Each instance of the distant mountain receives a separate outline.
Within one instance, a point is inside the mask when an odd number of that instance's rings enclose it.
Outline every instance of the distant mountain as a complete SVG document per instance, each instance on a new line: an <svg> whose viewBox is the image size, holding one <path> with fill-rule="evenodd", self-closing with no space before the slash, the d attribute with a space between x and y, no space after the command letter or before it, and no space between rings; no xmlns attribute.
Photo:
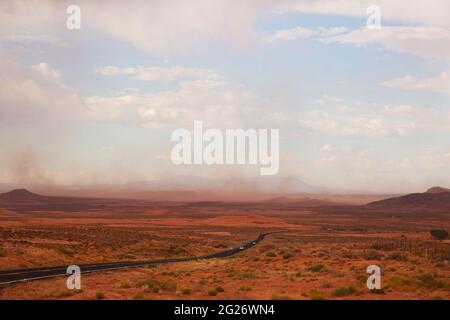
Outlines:
<svg viewBox="0 0 450 320"><path fill-rule="evenodd" d="M433 187L429 189L428 188L427 193L435 193L450 192L450 189L445 188L441 187Z"/></svg>
<svg viewBox="0 0 450 320"><path fill-rule="evenodd" d="M247 191L269 193L319 193L332 192L332 190L308 184L299 179L291 177L266 176L250 177L242 177L230 180L226 180L207 178L196 176L179 176L173 178L158 180L136 182L127 184L127 188L137 189L147 191L177 191L202 190L226 192L241 191Z"/></svg>
<svg viewBox="0 0 450 320"><path fill-rule="evenodd" d="M414 193L403 196L372 202L365 206L372 209L381 209L414 210L430 210L441 211L450 209L450 190L439 187L434 187L423 193Z"/></svg>
<svg viewBox="0 0 450 320"><path fill-rule="evenodd" d="M199 190L205 190L214 189L222 187L223 182L213 179L196 176L177 176L177 177L165 179L145 181L141 181L129 183L126 186L130 188L142 190L163 191L176 191Z"/></svg>
<svg viewBox="0 0 450 320"><path fill-rule="evenodd" d="M34 200L42 198L43 196L36 194L31 192L26 189L14 189L14 190L4 193L0 194L0 199L7 200Z"/></svg>
<svg viewBox="0 0 450 320"><path fill-rule="evenodd" d="M318 207L323 206L342 205L342 203L327 200L311 198L309 197L295 199L297 198L281 197L277 197L275 198L269 199L263 202L270 204L275 204L284 206L305 207Z"/></svg>

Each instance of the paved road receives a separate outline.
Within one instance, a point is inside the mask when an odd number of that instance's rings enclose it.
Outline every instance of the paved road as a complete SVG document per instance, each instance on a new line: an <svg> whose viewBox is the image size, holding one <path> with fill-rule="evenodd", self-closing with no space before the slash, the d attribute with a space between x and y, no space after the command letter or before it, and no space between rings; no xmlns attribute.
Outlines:
<svg viewBox="0 0 450 320"><path fill-rule="evenodd" d="M249 249L256 245L265 238L268 233L260 234L254 241L248 241L239 247L207 255L189 258L181 258L154 260L134 261L127 261L103 263L85 264L78 265L84 274L88 273L111 270L142 267L148 265L155 265L198 260L205 259L222 258L232 256L238 253ZM0 285L5 285L19 282L63 276L68 276L67 271L67 266L50 266L46 267L39 267L23 269L18 269L0 270Z"/></svg>

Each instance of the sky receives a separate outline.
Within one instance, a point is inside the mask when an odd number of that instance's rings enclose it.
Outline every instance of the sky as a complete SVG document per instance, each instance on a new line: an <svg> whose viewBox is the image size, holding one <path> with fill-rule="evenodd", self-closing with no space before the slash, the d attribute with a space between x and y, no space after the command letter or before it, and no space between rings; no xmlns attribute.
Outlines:
<svg viewBox="0 0 450 320"><path fill-rule="evenodd" d="M112 184L189 175L226 179L258 175L259 166L176 166L170 161L171 132L178 128L192 129L194 120L201 120L209 128L275 128L280 130L280 177L297 177L310 184L339 189L378 192L404 192L421 191L433 185L450 186L450 2L443 0L371 0L322 0L264 0L230 1L226 0L82 1L23 1L5 0L0 2L0 183L37 183L67 185ZM72 31L66 27L68 5L78 5L81 10L81 29ZM369 5L378 5L381 15L381 29L367 28Z"/></svg>

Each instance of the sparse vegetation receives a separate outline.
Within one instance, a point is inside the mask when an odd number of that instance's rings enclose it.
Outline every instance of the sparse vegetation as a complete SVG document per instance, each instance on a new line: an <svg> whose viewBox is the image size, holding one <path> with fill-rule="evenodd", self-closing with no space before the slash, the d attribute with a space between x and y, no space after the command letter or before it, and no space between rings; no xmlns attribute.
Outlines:
<svg viewBox="0 0 450 320"><path fill-rule="evenodd" d="M309 296L311 300L326 300L325 296L321 293L314 289L313 288L310 292Z"/></svg>
<svg viewBox="0 0 450 320"><path fill-rule="evenodd" d="M432 229L430 232L430 233L435 239L440 240L438 241L444 240L448 238L449 234L446 230L440 229Z"/></svg>
<svg viewBox="0 0 450 320"><path fill-rule="evenodd" d="M392 253L388 256L389 261L390 260L405 261L406 259L406 257L400 253L398 252L394 252Z"/></svg>
<svg viewBox="0 0 450 320"><path fill-rule="evenodd" d="M253 289L250 287L242 286L238 289L241 291L250 291Z"/></svg>
<svg viewBox="0 0 450 320"><path fill-rule="evenodd" d="M446 282L440 279L435 272L424 273L415 275L411 277L402 275L394 276L386 280L386 286L393 289L404 291L414 291L423 289L432 290L450 288L450 285Z"/></svg>
<svg viewBox="0 0 450 320"><path fill-rule="evenodd" d="M217 291L213 289L208 291L208 296L217 296Z"/></svg>
<svg viewBox="0 0 450 320"><path fill-rule="evenodd" d="M293 300L293 298L289 296L285 295L281 295L276 294L272 295L271 300Z"/></svg>
<svg viewBox="0 0 450 320"><path fill-rule="evenodd" d="M372 251L365 253L363 256L364 259L369 260L380 260L384 257L383 254L379 253L375 251Z"/></svg>
<svg viewBox="0 0 450 320"><path fill-rule="evenodd" d="M137 293L134 297L134 300L142 300L146 297L145 296L143 292L141 292Z"/></svg>
<svg viewBox="0 0 450 320"><path fill-rule="evenodd" d="M189 295L191 293L191 289L186 288L182 288L184 289L181 289L181 293L184 295Z"/></svg>
<svg viewBox="0 0 450 320"><path fill-rule="evenodd" d="M316 264L314 265L313 265L307 268L308 271L315 272L319 272L324 271L325 267L323 264Z"/></svg>
<svg viewBox="0 0 450 320"><path fill-rule="evenodd" d="M285 207L274 217L272 209L261 208L255 216L253 207L248 209L249 215L240 212L240 207L210 204L193 208L188 206L145 209L146 219L155 223L141 224L142 212L134 201L130 210L118 204L104 211L97 206L93 210L105 223L94 224L95 218L79 219L80 212L50 212L45 217L46 225L32 224L1 224L2 215L0 213L0 256L7 253L7 258L0 258L0 269L32 267L38 265L64 265L73 261L84 263L123 260L158 260L174 254L202 256L228 248L234 248L254 237L263 229L306 226L301 232L283 232L270 235L252 249L231 257L160 265L149 265L143 268L129 269L86 275L85 292L65 289L65 279L61 278L37 281L32 286L20 283L0 289L0 299L116 299L215 299L309 299L313 300L354 298L363 299L450 299L450 289L447 277L449 265L445 259L449 254L446 243L431 240L430 229L417 214L393 224L385 224L385 219L374 220L363 215L325 215L318 211L308 214ZM382 290L368 290L365 285L368 275L365 268L372 263L383 267ZM327 222L318 235L315 228L326 218ZM425 221L441 221L430 213ZM165 228L165 217L170 217L167 224ZM365 260L375 259L376 263ZM406 235L400 240L399 235Z"/></svg>
<svg viewBox="0 0 450 320"><path fill-rule="evenodd" d="M223 287L219 286L218 286L214 289L218 292L224 292L225 291Z"/></svg>
<svg viewBox="0 0 450 320"><path fill-rule="evenodd" d="M102 292L97 292L96 295L95 295L98 300L101 300L105 298L105 294Z"/></svg>
<svg viewBox="0 0 450 320"><path fill-rule="evenodd" d="M160 281L152 279L147 279L149 280L142 281L137 284L137 287L140 287L144 289L144 291L148 291L150 292L157 293L161 291L166 291L173 292L175 291L177 287L176 283L170 280L166 281Z"/></svg>
<svg viewBox="0 0 450 320"><path fill-rule="evenodd" d="M352 295L357 292L356 291L353 287L349 286L351 287L340 287L333 290L332 295L334 297L344 297Z"/></svg>

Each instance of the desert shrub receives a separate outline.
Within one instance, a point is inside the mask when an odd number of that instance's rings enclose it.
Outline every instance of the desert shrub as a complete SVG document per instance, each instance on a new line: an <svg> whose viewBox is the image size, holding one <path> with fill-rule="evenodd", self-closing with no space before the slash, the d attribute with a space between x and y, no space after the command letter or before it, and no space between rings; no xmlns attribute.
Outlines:
<svg viewBox="0 0 450 320"><path fill-rule="evenodd" d="M160 292L161 291L175 291L177 286L176 283L170 280L166 281L160 281L152 279L151 279L140 282L137 286L140 287L144 287L146 291L150 291L156 293Z"/></svg>
<svg viewBox="0 0 450 320"><path fill-rule="evenodd" d="M360 272L356 275L356 277L357 281L365 284L367 280L368 275L366 273Z"/></svg>
<svg viewBox="0 0 450 320"><path fill-rule="evenodd" d="M291 258L292 256L293 258L293 254L289 252L283 254L283 259L285 259L286 260Z"/></svg>
<svg viewBox="0 0 450 320"><path fill-rule="evenodd" d="M200 279L199 282L200 285L206 285L208 281L205 279Z"/></svg>
<svg viewBox="0 0 450 320"><path fill-rule="evenodd" d="M218 292L224 292L225 291L223 287L219 286L218 286L214 289Z"/></svg>
<svg viewBox="0 0 450 320"><path fill-rule="evenodd" d="M345 273L340 270L331 270L330 272L331 276L336 277L344 277L345 275Z"/></svg>
<svg viewBox="0 0 450 320"><path fill-rule="evenodd" d="M283 295L274 294L273 296L272 294L271 300L293 300L293 298L289 296Z"/></svg>
<svg viewBox="0 0 450 320"><path fill-rule="evenodd" d="M438 289L445 288L447 284L443 281L442 281L437 278L437 274L434 272L429 272L431 273L426 273L416 276L416 279L422 283L422 285L428 288L433 290Z"/></svg>
<svg viewBox="0 0 450 320"><path fill-rule="evenodd" d="M162 255L169 258L172 257L186 256L190 256L190 254L185 248L181 246L172 245L168 248L162 249L160 250Z"/></svg>
<svg viewBox="0 0 450 320"><path fill-rule="evenodd" d="M127 253L122 253L117 256L119 260L132 260L136 258L134 255Z"/></svg>
<svg viewBox="0 0 450 320"><path fill-rule="evenodd" d="M77 293L76 292L71 290L66 290L62 292L60 292L58 297L61 298L65 298L73 296Z"/></svg>
<svg viewBox="0 0 450 320"><path fill-rule="evenodd" d="M72 248L68 247L58 247L58 251L62 253L71 257L73 257L75 253L75 252Z"/></svg>
<svg viewBox="0 0 450 320"><path fill-rule="evenodd" d="M0 257L6 257L6 250L5 252L4 248L0 247Z"/></svg>
<svg viewBox="0 0 450 320"><path fill-rule="evenodd" d="M240 280L244 279L253 278L257 277L257 275L255 271L251 270L246 270L248 271L245 271L239 274L238 277Z"/></svg>
<svg viewBox="0 0 450 320"><path fill-rule="evenodd" d="M126 289L131 287L129 283L123 283L119 286L121 287L119 288Z"/></svg>
<svg viewBox="0 0 450 320"><path fill-rule="evenodd" d="M261 245L260 250L261 252L265 252L267 251L276 249L276 246L273 244L267 244L262 246Z"/></svg>
<svg viewBox="0 0 450 320"><path fill-rule="evenodd" d="M313 288L310 292L309 296L311 300L326 300L325 296L321 293L314 289Z"/></svg>
<svg viewBox="0 0 450 320"><path fill-rule="evenodd" d="M398 290L409 291L414 291L419 290L423 288L433 290L445 288L449 288L449 284L437 278L437 273L431 272L421 274L411 277L401 275L397 276L394 276L386 280L386 286L394 288Z"/></svg>
<svg viewBox="0 0 450 320"><path fill-rule="evenodd" d="M320 272L324 270L325 268L326 267L322 264L317 264L313 265L307 268L308 271L315 272Z"/></svg>
<svg viewBox="0 0 450 320"><path fill-rule="evenodd" d="M385 290L381 288L382 289L373 289L372 288L371 293L376 294L385 294Z"/></svg>
<svg viewBox="0 0 450 320"><path fill-rule="evenodd" d="M187 295L191 293L191 290L187 288L183 288L182 290L181 288L181 293L185 295Z"/></svg>
<svg viewBox="0 0 450 320"><path fill-rule="evenodd" d="M340 288L336 288L332 293L332 296L335 297L343 297L351 295L355 293L357 291L352 287L338 287Z"/></svg>
<svg viewBox="0 0 450 320"><path fill-rule="evenodd" d="M314 250L310 253L316 256L321 258L329 254L329 252L327 250L319 248L319 249Z"/></svg>
<svg viewBox="0 0 450 320"><path fill-rule="evenodd" d="M384 256L382 254L375 251L372 251L365 253L363 256L364 259L369 260L381 260Z"/></svg>
<svg viewBox="0 0 450 320"><path fill-rule="evenodd" d="M227 245L225 244L218 244L214 245L214 248L227 248Z"/></svg>
<svg viewBox="0 0 450 320"><path fill-rule="evenodd" d="M396 252L391 253L388 257L388 259L392 260L403 261L407 260L406 257L401 254L402 253Z"/></svg>
<svg viewBox="0 0 450 320"><path fill-rule="evenodd" d="M143 292L141 292L137 293L134 297L134 300L143 300L145 297Z"/></svg>
<svg viewBox="0 0 450 320"><path fill-rule="evenodd" d="M208 292L208 296L217 296L217 291L215 290L209 290Z"/></svg>
<svg viewBox="0 0 450 320"><path fill-rule="evenodd" d="M242 286L238 289L241 291L250 291L253 289L250 287Z"/></svg>
<svg viewBox="0 0 450 320"><path fill-rule="evenodd" d="M374 244L371 246L371 249L377 250L381 250L385 248L386 247L382 244L378 243Z"/></svg>
<svg viewBox="0 0 450 320"><path fill-rule="evenodd" d="M102 292L97 292L96 294L96 298L99 300L101 300L105 298L105 294Z"/></svg>
<svg viewBox="0 0 450 320"><path fill-rule="evenodd" d="M353 253L349 251L345 251L342 253L342 257L346 259L353 259L355 257Z"/></svg>
<svg viewBox="0 0 450 320"><path fill-rule="evenodd" d="M438 240L442 240L447 239L449 235L447 231L442 229L432 229L430 232L430 233L434 238Z"/></svg>
<svg viewBox="0 0 450 320"><path fill-rule="evenodd" d="M276 253L273 251L268 251L267 253L266 251L266 256L269 257L276 257Z"/></svg>

